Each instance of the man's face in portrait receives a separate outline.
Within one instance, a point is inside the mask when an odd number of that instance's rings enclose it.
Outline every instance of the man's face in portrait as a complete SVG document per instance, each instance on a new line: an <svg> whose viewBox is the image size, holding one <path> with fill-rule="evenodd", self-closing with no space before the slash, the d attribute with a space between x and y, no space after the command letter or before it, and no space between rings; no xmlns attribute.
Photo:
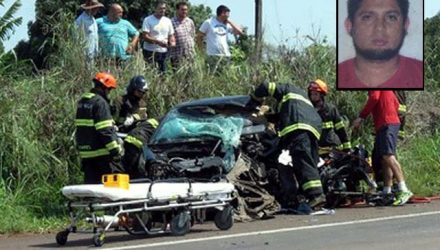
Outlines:
<svg viewBox="0 0 440 250"><path fill-rule="evenodd" d="M357 56L360 56L368 60L389 60L398 54L404 40L409 23L408 17L405 21L400 8L396 0L363 0L359 8L354 15L353 20L347 19L344 24L347 30L352 37Z"/></svg>

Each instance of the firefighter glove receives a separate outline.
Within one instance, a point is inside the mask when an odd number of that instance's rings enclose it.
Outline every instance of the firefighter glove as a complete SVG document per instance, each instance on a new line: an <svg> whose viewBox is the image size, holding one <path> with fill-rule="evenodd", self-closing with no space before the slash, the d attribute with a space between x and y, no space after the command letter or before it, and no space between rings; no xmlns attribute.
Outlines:
<svg viewBox="0 0 440 250"><path fill-rule="evenodd" d="M135 120L133 116L128 116L125 120L123 124L123 125L127 127L132 125L133 124Z"/></svg>

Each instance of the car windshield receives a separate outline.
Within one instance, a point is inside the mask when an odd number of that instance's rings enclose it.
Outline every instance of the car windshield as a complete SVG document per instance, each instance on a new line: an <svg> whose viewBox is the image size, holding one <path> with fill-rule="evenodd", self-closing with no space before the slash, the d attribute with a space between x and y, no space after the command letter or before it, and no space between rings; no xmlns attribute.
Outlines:
<svg viewBox="0 0 440 250"><path fill-rule="evenodd" d="M208 107L203 108L179 110L175 109L169 112L152 138L151 143L159 143L165 141L169 142L175 140L201 138L212 137L221 139L225 147L231 146L236 147L239 143L240 136L242 131L244 120L242 117L232 116L227 116L215 113L215 110Z"/></svg>
<svg viewBox="0 0 440 250"><path fill-rule="evenodd" d="M189 142L195 140L211 140L214 138L220 139L222 143L222 148L225 153L223 158L224 164L224 169L228 172L233 166L235 162L234 152L234 148L238 146L240 141L240 136L243 128L244 120L242 117L222 114L216 114L215 110L208 107L203 108L180 109L174 109L168 113L157 130L156 131L150 141L152 144L175 143L181 143L185 140Z"/></svg>

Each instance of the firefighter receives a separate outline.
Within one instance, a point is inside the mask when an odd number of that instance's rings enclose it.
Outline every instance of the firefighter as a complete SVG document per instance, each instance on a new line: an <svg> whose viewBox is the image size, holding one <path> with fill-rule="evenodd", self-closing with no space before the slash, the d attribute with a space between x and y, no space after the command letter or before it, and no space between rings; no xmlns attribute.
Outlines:
<svg viewBox="0 0 440 250"><path fill-rule="evenodd" d="M146 177L145 167L146 159L145 155L151 154L151 151L147 148L147 143L155 130L158 127L159 123L156 119L151 118L145 121L140 122L136 127L129 132L127 136L124 140L124 156L122 160L124 166L129 174L131 179L141 178Z"/></svg>
<svg viewBox="0 0 440 250"><path fill-rule="evenodd" d="M116 121L116 125L120 128L120 132L127 133L136 126L136 123L147 118L146 105L146 100L143 98L148 90L148 83L144 77L139 75L132 78L129 83L126 89L126 94L117 98L113 105L114 116Z"/></svg>
<svg viewBox="0 0 440 250"><path fill-rule="evenodd" d="M255 92L251 96L253 100L261 104L265 97L272 97L276 99L278 103L277 122L280 139L280 146L289 150L290 155L292 159L293 168L289 167L280 168L280 177L283 188L284 196L295 190L289 185L295 182L293 178L293 171L299 182L301 188L308 201L308 203L312 208L317 207L325 202L322 185L317 167L318 161L318 141L320 137L321 129L321 119L308 98L304 90L292 85L286 84L277 84L273 82L264 82L256 88ZM286 204L281 205L286 206Z"/></svg>
<svg viewBox="0 0 440 250"><path fill-rule="evenodd" d="M84 173L84 182L87 184L96 184L101 183L101 176L105 174L119 172L123 171L120 161L122 153L122 148L118 141L110 108L108 97L109 92L117 87L117 83L115 78L111 74L99 71L93 79L94 87L90 92L83 94L78 103L75 123L76 129L76 142L81 160L82 170Z"/></svg>
<svg viewBox="0 0 440 250"><path fill-rule="evenodd" d="M349 152L351 148L351 145L348 134L346 131L343 119L342 119L337 107L330 103L325 101L325 97L328 93L328 87L326 83L320 79L316 79L316 80L309 83L308 90L308 96L316 110L320 116L322 120L322 131L321 136L319 140L319 155L325 155L329 153L331 149L335 147L343 150Z"/></svg>
<svg viewBox="0 0 440 250"><path fill-rule="evenodd" d="M398 132L399 139L404 139L406 134L404 128L404 127L406 123L407 107L406 102L407 104L406 98L407 100L405 91L401 90L396 91L398 90L394 91L394 93L396 96L398 100L399 104L398 110L398 114L401 124L400 128L399 129L399 134Z"/></svg>

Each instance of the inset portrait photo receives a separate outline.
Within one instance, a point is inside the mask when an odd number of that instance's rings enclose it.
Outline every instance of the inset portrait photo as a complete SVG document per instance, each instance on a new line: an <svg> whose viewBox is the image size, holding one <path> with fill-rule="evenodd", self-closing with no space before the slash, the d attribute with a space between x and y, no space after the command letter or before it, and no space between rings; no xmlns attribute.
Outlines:
<svg viewBox="0 0 440 250"><path fill-rule="evenodd" d="M338 30L337 55L338 59L337 82L337 90L375 89L410 90L423 90L424 86L423 77L423 0L338 0Z"/></svg>

